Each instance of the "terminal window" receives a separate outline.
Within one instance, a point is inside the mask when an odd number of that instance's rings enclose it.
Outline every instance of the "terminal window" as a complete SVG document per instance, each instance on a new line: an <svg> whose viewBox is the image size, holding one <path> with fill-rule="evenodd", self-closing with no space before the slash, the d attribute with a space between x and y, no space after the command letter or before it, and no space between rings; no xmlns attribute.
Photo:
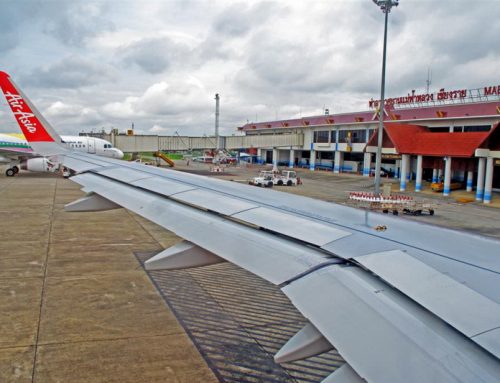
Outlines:
<svg viewBox="0 0 500 383"><path fill-rule="evenodd" d="M479 125L477 126L464 126L463 131L466 132L485 132L490 130L492 126L488 125Z"/></svg>
<svg viewBox="0 0 500 383"><path fill-rule="evenodd" d="M348 143L346 142L355 143L359 143L366 142L365 139L365 130L340 130L339 133L339 143Z"/></svg>
<svg viewBox="0 0 500 383"><path fill-rule="evenodd" d="M329 143L329 139L330 133L329 131L314 131L314 135L313 142L316 143Z"/></svg>

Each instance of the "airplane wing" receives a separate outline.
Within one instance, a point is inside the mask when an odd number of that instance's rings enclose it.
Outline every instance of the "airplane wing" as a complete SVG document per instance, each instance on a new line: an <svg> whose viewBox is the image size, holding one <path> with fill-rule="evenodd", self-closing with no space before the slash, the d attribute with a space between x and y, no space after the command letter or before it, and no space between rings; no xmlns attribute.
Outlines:
<svg viewBox="0 0 500 383"><path fill-rule="evenodd" d="M87 196L65 206L67 211L96 211L124 207L158 224L182 237L185 241L156 255L145 264L148 269L165 269L193 267L228 261L244 268L278 286L310 322L287 342L274 358L279 362L302 359L336 347L347 363L327 378L323 382L375 382L379 383L422 382L500 382L500 242L493 239L410 221L285 193L189 174L75 152L60 146L55 132L33 107L5 73L0 73L0 84L16 117L29 116L18 123L36 152L59 156L62 163L77 173L71 179L81 185ZM386 231L374 230L378 226L386 226Z"/></svg>

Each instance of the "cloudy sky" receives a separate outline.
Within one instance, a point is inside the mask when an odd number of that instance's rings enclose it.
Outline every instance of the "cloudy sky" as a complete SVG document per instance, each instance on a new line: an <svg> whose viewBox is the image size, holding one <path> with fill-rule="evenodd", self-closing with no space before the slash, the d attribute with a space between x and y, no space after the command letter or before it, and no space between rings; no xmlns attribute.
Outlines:
<svg viewBox="0 0 500 383"><path fill-rule="evenodd" d="M221 129L224 134L234 134L236 127L251 121L263 121L321 114L325 107L336 113L366 110L370 98L379 98L383 26L383 14L370 0L250 1L88 0L3 0L0 15L0 69L9 73L56 128L66 134L115 127L123 131L134 123L137 132L152 134L213 134L215 93L221 94ZM387 79L387 96L402 96L412 90L425 91L428 68L432 71L431 90L474 88L499 84L500 52L500 0L400 0L400 5L390 13ZM17 129L3 98L0 113L0 132L12 132Z"/></svg>

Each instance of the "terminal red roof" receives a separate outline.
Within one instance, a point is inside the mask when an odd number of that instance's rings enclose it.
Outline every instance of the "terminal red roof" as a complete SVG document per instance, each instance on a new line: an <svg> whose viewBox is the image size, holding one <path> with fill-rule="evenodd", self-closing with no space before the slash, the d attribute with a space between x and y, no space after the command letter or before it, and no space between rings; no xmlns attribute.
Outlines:
<svg viewBox="0 0 500 383"><path fill-rule="evenodd" d="M462 133L454 132L432 132L427 128L422 126L406 124L388 123L384 126L385 136L383 147L394 147L398 153L433 156L472 157L476 149L481 147L492 133L497 129L500 124L498 124L489 131L485 132L466 132ZM376 146L378 141L375 133L370 139L367 146Z"/></svg>
<svg viewBox="0 0 500 383"><path fill-rule="evenodd" d="M464 117L494 116L498 115L500 119L500 101L447 105L441 105L426 107L420 107L388 110L389 115L386 119L396 121L401 120L408 121L415 120ZM257 123L248 123L241 127L240 130L247 131L265 129L286 128L314 126L323 125L330 125L348 123L378 121L378 117L375 115L376 110L360 112L306 117L295 119L261 122Z"/></svg>

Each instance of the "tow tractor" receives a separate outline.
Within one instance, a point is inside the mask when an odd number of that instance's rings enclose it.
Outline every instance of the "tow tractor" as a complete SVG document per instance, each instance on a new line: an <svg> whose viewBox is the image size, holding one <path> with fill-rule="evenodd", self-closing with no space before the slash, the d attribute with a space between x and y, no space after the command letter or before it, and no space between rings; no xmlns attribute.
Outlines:
<svg viewBox="0 0 500 383"><path fill-rule="evenodd" d="M273 179L273 181L274 185L283 186L281 185L292 186L296 186L301 184L302 183L299 177L297 177L297 173L294 171L282 171L281 174L276 175Z"/></svg>
<svg viewBox="0 0 500 383"><path fill-rule="evenodd" d="M272 187L274 183L274 175L273 171L261 171L258 176L253 178L254 179L249 180L249 184L262 187Z"/></svg>
<svg viewBox="0 0 500 383"><path fill-rule="evenodd" d="M289 186L294 186L299 185L302 183L300 179L297 175L295 171L290 171L282 171L281 174L276 171L261 171L258 177L255 177L249 181L249 184L257 186L266 187L272 187L273 185L282 186L284 185Z"/></svg>

